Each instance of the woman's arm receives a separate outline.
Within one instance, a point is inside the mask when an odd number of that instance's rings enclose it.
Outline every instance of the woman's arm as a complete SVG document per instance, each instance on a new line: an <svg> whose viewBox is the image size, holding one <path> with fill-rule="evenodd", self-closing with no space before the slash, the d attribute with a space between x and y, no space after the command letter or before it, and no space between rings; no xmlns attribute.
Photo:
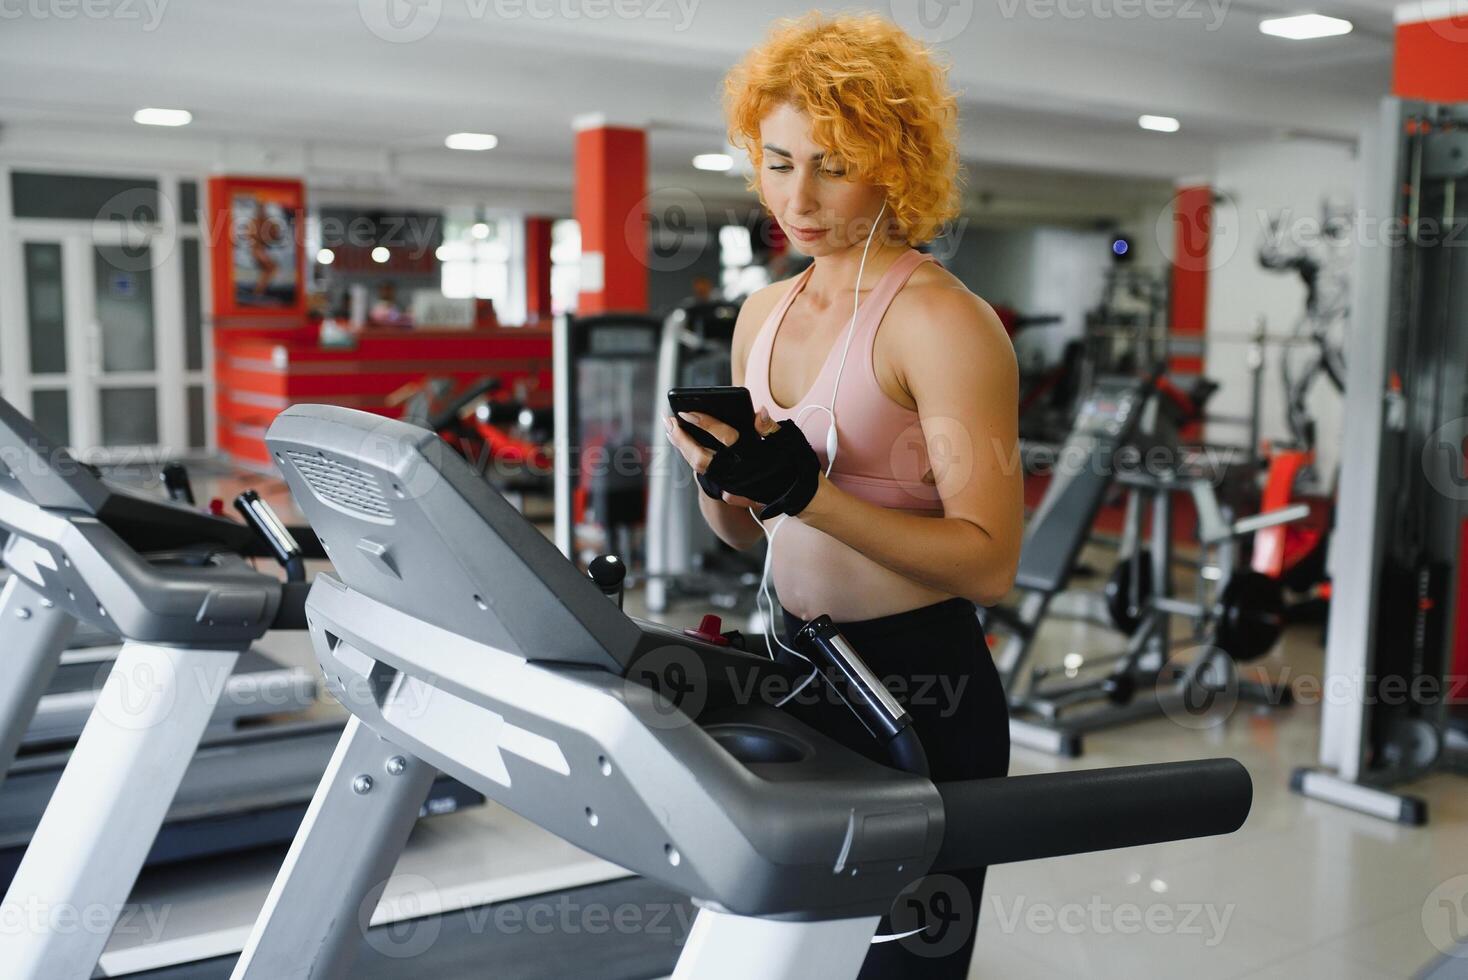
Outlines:
<svg viewBox="0 0 1468 980"><path fill-rule="evenodd" d="M895 354L899 374L916 402L929 458L944 509L944 518L922 517L874 505L842 491L822 477L817 495L796 518L834 537L873 560L914 581L988 606L1001 600L1013 584L1023 530L1023 480L1018 451L1018 374L1012 346L992 308L972 294L948 286L923 286L903 291L912 295L900 317Z"/></svg>

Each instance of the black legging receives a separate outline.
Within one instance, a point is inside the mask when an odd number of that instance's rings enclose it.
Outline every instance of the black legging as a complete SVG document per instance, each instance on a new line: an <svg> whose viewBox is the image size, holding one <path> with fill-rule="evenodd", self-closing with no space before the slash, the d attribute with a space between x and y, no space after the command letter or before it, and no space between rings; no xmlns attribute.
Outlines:
<svg viewBox="0 0 1468 980"><path fill-rule="evenodd" d="M972 601L954 597L929 606L874 619L836 624L873 672L906 707L926 751L934 781L1007 776L1010 751L1007 702ZM923 932L902 940L873 944L859 975L862 980L921 977L930 980L962 979L968 976L986 868L954 874L962 888L944 887L945 877L932 876L894 906L895 916L884 917L878 932L883 935L925 927ZM786 707L820 732L874 760L888 764L889 760L849 709L817 681ZM804 622L782 608L787 645ZM777 657L785 661L805 665L776 646ZM963 833L962 828L949 826L947 833Z"/></svg>

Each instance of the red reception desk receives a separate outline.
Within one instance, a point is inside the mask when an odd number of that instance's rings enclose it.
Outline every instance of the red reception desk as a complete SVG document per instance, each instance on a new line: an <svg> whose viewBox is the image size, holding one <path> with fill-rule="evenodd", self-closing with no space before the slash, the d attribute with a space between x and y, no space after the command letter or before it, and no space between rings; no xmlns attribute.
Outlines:
<svg viewBox="0 0 1468 980"><path fill-rule="evenodd" d="M361 334L354 348L323 348L317 343L315 328L251 328L219 327L214 330L218 450L235 465L257 470L274 470L263 441L266 430L279 412L296 403L327 403L396 417L401 407L388 407L387 396L404 385L430 377L452 378L457 389L484 376L500 377L507 392L523 391L526 405L547 408L552 402L550 324L532 326L479 328L470 330L370 329Z"/></svg>

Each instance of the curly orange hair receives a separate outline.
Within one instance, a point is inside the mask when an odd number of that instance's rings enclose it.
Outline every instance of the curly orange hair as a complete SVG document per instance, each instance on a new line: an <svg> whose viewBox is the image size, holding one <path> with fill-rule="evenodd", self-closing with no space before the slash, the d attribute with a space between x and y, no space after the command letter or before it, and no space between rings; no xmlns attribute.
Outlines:
<svg viewBox="0 0 1468 980"><path fill-rule="evenodd" d="M900 234L910 245L927 242L959 211L959 164L957 150L957 99L947 86L947 66L938 62L931 51L895 25L874 14L831 17L818 12L776 22L769 36L729 73L724 82L724 101L730 143L748 151L755 170L748 187L758 195L763 154L759 122L775 107L788 101L811 118L813 141L843 161L849 177L884 187Z"/></svg>

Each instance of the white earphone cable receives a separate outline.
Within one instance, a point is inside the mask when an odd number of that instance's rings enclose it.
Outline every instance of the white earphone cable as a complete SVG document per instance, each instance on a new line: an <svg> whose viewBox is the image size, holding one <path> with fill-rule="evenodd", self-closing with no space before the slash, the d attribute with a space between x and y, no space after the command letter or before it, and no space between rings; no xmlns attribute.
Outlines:
<svg viewBox="0 0 1468 980"><path fill-rule="evenodd" d="M841 358L831 392L828 405L810 405L797 414L795 421L798 427L805 414L813 409L825 411L831 418L826 440L828 459L825 474L829 479L839 448L839 440L834 409L842 375L856 327L860 298L860 286L871 242L885 212L886 205L884 201L866 239L853 292L853 311L846 335ZM767 652L772 661L776 657L770 645L771 637L785 651L809 663L809 659L783 642L778 635L780 624L776 623L774 613L776 605L769 588L775 537L790 515L782 515L775 523L773 528L765 528L754 509L750 508L750 512L765 534L767 542L767 551L762 572L760 587L756 597L757 611L764 613L768 606L767 627L765 633ZM776 705L783 706L813 681L818 671L814 670Z"/></svg>

